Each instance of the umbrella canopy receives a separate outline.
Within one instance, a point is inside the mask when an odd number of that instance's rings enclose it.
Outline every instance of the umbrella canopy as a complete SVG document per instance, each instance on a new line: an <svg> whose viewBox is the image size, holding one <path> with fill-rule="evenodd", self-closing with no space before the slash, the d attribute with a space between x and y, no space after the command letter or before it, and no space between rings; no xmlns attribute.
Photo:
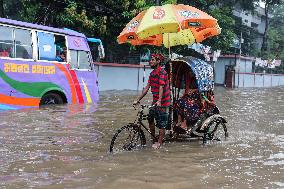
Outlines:
<svg viewBox="0 0 284 189"><path fill-rule="evenodd" d="M198 88L200 92L209 91L214 89L214 83L213 70L212 66L207 63L204 61L194 57L188 56L190 57L184 57L176 59L171 61L173 68L173 77L175 81L173 82L173 86L176 87L181 88L180 83L182 82L180 81L176 81L178 80L182 80L184 75L188 73L193 73L194 76L196 80ZM187 66L190 70L186 69Z"/></svg>
<svg viewBox="0 0 284 189"><path fill-rule="evenodd" d="M200 42L209 37L214 36L220 34L221 30L218 24L216 19L204 12L194 7L189 6L181 4L177 5L168 4L161 6L154 6L140 13L130 21L118 37L118 43L124 43L128 42L134 45L142 45L144 44L160 46L163 45L168 48L172 46L190 44L197 42Z"/></svg>

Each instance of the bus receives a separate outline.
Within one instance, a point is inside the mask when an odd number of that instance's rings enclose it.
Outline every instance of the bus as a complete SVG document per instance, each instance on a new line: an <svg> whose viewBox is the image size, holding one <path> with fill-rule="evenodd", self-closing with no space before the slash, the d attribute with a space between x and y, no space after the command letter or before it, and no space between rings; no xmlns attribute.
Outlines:
<svg viewBox="0 0 284 189"><path fill-rule="evenodd" d="M25 107L37 107L52 104L63 104L67 103L71 104L82 103L95 103L99 100L98 81L93 62L104 57L104 49L100 39L92 38L88 38L83 34L66 28L62 29L13 20L4 18L0 18L0 110L10 110L19 109ZM90 47L98 47L96 48L91 50Z"/></svg>

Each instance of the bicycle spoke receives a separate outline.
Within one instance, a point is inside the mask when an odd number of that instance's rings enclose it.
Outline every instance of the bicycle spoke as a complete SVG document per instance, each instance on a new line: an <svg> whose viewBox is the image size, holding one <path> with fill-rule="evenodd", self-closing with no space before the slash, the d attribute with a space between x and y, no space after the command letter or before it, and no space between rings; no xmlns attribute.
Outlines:
<svg viewBox="0 0 284 189"><path fill-rule="evenodd" d="M206 133L204 134L204 138L203 143L211 143L215 141L216 142L221 142L225 140L226 140L227 134L226 126L219 120L213 120L208 124Z"/></svg>
<svg viewBox="0 0 284 189"><path fill-rule="evenodd" d="M125 151L129 151L142 147L143 141L145 141L145 137L143 131L138 129L138 126L136 125L127 125L118 130L114 136L111 142L110 148L110 152L116 153L118 152Z"/></svg>

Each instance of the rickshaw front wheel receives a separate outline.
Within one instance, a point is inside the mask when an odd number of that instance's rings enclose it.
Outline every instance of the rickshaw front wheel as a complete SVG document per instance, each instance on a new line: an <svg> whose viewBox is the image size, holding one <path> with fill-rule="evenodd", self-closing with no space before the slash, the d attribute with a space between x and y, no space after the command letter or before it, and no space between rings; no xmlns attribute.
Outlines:
<svg viewBox="0 0 284 189"><path fill-rule="evenodd" d="M135 124L128 124L128 125L121 127L114 135L111 141L110 147L109 149L110 153L116 153L124 151L131 151L136 149L136 150L141 148L146 144L146 140L145 135L143 131L139 125Z"/></svg>

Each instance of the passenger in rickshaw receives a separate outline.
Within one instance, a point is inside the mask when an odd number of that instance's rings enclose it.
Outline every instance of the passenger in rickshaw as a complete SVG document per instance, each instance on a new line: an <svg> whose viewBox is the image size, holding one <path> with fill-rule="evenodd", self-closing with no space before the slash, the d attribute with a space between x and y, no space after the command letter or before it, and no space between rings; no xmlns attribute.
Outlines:
<svg viewBox="0 0 284 189"><path fill-rule="evenodd" d="M176 111L177 115L177 121L176 125L173 129L178 133L183 134L190 133L192 127L200 117L201 113L203 112L206 107L207 109L209 104L210 105L214 104L214 102L210 97L210 100L206 97L204 93L200 93L198 89L197 82L192 72L185 72L184 76L185 84L185 88L183 96L175 102L174 103L174 110Z"/></svg>

